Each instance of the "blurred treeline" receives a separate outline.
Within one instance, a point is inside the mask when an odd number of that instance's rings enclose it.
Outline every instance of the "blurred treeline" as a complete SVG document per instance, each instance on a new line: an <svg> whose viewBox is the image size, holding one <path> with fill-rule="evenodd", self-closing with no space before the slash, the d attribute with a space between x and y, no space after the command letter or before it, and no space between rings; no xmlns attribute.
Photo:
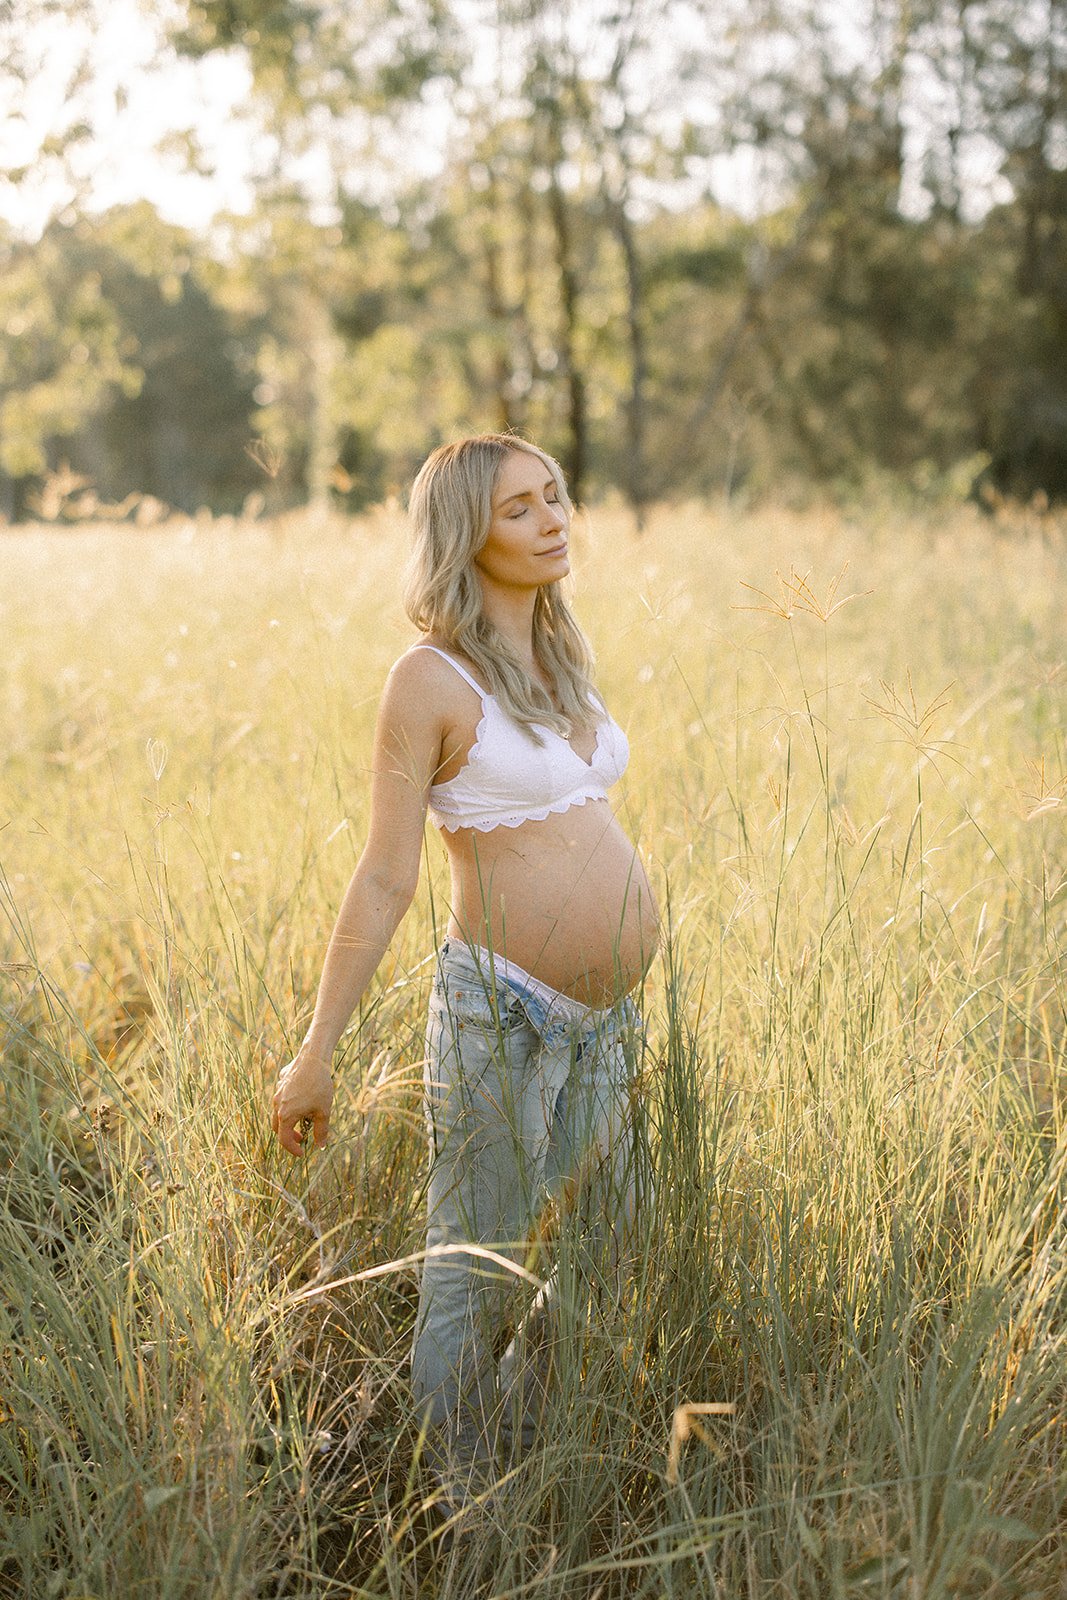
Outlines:
<svg viewBox="0 0 1067 1600"><path fill-rule="evenodd" d="M618 485L636 509L665 496L817 484L848 492L885 478L916 492L1067 496L1067 5L1061 0L639 0L614 5L459 0L176 0L169 10L169 45L188 57L242 51L252 68L255 106L272 148L249 215L219 217L204 238L164 221L148 200L98 216L76 200L62 207L38 240L0 239L0 512L87 516L145 494L177 508L228 511L334 499L356 507L402 486L429 447L463 429L516 428L559 454L580 497ZM429 180L403 155L426 135L434 106L449 108L445 171ZM4 21L7 82L29 95L33 87L14 12ZM39 157L52 162L92 130L71 122ZM296 181L310 154L317 184Z"/></svg>

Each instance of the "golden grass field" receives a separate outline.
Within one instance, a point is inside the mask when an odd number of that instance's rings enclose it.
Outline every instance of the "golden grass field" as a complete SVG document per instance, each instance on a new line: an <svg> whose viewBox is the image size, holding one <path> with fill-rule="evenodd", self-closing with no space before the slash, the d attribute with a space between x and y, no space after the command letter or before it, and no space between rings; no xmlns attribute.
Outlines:
<svg viewBox="0 0 1067 1600"><path fill-rule="evenodd" d="M597 651L601 685L634 750L617 802L669 914L669 939L647 982L641 1137L649 1174L639 1281L621 1301L587 1290L595 1314L576 1316L541 1448L519 1470L500 1526L446 1550L437 1539L406 1383L426 1168L418 1088L433 933L446 899L442 847L428 831L426 880L344 1042L330 1147L301 1163L280 1154L267 1132L268 1092L309 1016L326 942L364 834L371 727L384 673L412 636L396 597L406 533L395 507L356 520L170 521L158 527L0 530L4 766L0 792L0 1171L0 1595L40 1597L616 1597L812 1600L1064 1600L1067 1444L1067 970L1067 528L970 510L715 510L662 507L640 538L612 507L585 512L575 535L576 607Z"/></svg>

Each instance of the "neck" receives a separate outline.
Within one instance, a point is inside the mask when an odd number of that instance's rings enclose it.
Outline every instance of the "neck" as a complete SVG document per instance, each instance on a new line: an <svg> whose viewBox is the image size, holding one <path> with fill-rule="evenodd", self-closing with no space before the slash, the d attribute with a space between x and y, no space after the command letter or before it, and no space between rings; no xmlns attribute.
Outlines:
<svg viewBox="0 0 1067 1600"><path fill-rule="evenodd" d="M536 590L508 590L482 581L484 613L497 631L513 649L518 658L535 677L537 671L533 645L533 621Z"/></svg>

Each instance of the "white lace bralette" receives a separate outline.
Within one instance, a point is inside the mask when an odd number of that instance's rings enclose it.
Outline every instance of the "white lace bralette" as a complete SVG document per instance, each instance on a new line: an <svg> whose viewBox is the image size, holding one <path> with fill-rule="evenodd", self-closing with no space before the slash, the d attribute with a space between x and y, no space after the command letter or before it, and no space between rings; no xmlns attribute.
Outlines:
<svg viewBox="0 0 1067 1600"><path fill-rule="evenodd" d="M538 746L522 726L507 715L494 696L483 688L455 658L434 646L423 645L445 659L481 698L482 714L464 768L454 777L429 789L430 816L438 827L451 831L464 827L486 832L499 826L516 827L527 821L541 820L592 799L601 799L626 770L630 751L625 733L604 709L597 726L596 744L589 762L582 758L562 735L550 728L537 725L545 743Z"/></svg>

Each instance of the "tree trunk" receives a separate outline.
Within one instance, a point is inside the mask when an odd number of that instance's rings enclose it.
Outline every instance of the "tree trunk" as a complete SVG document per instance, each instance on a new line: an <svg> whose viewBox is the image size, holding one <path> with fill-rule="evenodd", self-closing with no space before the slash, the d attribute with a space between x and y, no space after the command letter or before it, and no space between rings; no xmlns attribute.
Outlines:
<svg viewBox="0 0 1067 1600"><path fill-rule="evenodd" d="M624 258L627 290L627 331L630 361L630 392L627 405L627 458L625 466L625 490L634 513L638 532L643 531L648 498L645 468L645 397L647 374L647 359L643 321L642 277L635 233L628 213L625 194L620 200L609 204L610 223Z"/></svg>
<svg viewBox="0 0 1067 1600"><path fill-rule="evenodd" d="M311 413L309 421L307 464L307 494L309 504L318 509L327 509L331 504L339 451L333 400L333 379L338 357L338 340L328 302L320 295L314 295L309 304L311 379Z"/></svg>
<svg viewBox="0 0 1067 1600"><path fill-rule="evenodd" d="M483 235L484 281L487 311L494 330L493 383L497 429L507 433L515 427L512 405L513 391L513 373L510 349L510 330L511 316L504 289L503 259L500 238L500 220L502 208L499 174L490 160L488 164L487 218Z"/></svg>
<svg viewBox="0 0 1067 1600"><path fill-rule="evenodd" d="M570 442L563 463L572 499L577 505L584 491L588 452L587 404L585 382L577 357L577 338L579 313L577 275L569 213L561 176L564 154L559 101L553 97L547 104L548 157L547 164L549 209L553 230L560 289L560 359L567 387Z"/></svg>

